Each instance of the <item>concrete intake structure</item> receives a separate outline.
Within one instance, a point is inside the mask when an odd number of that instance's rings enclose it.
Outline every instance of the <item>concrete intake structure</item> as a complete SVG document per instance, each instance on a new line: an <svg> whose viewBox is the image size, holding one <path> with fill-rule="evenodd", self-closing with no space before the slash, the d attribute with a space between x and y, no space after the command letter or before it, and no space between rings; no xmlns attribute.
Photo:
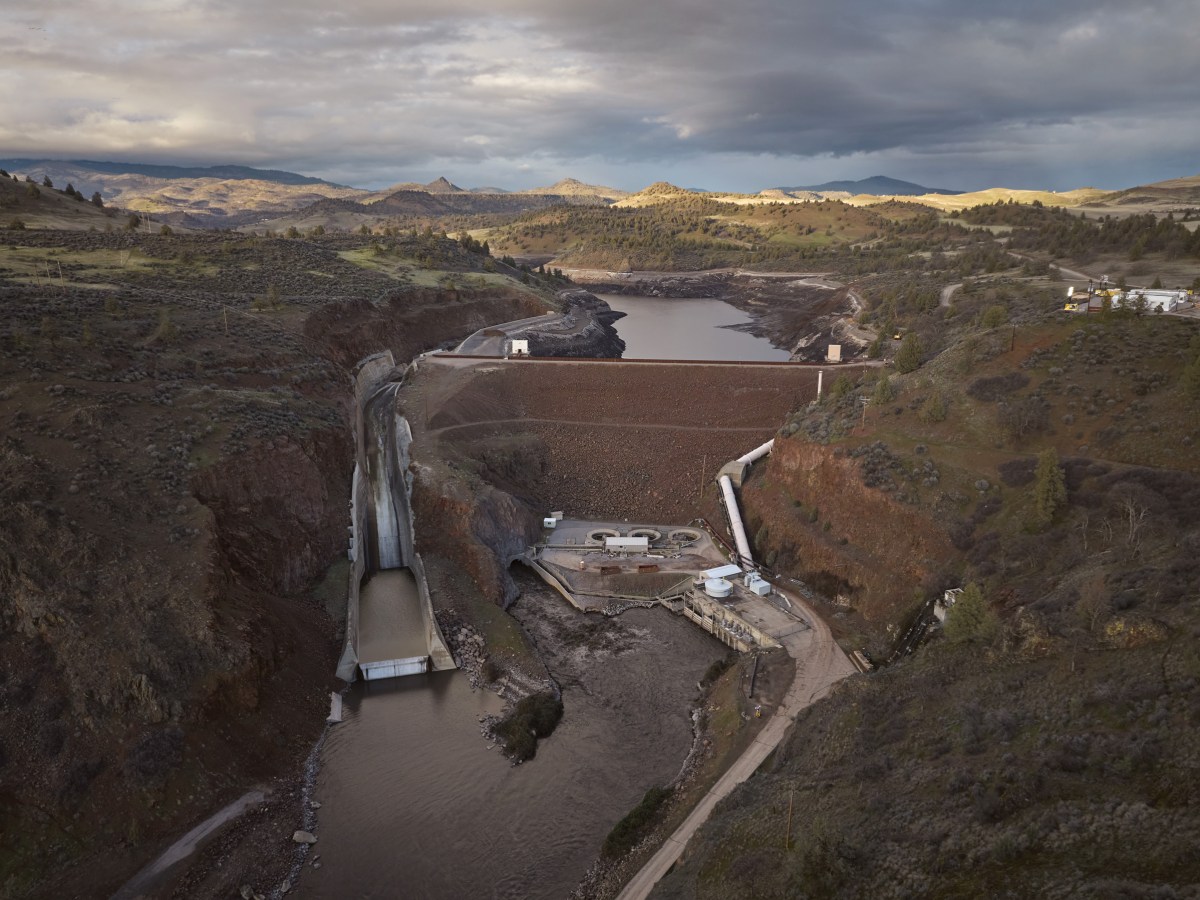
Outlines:
<svg viewBox="0 0 1200 900"><path fill-rule="evenodd" d="M753 567L754 562L734 488L735 484L740 487L751 465L771 452L774 438L722 467L718 477L723 499L740 562Z"/></svg>

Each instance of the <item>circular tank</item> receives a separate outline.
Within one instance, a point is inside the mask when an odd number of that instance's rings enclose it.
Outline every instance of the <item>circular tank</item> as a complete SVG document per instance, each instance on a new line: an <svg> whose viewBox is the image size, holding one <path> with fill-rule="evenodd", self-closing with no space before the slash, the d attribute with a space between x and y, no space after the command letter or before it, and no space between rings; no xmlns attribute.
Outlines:
<svg viewBox="0 0 1200 900"><path fill-rule="evenodd" d="M732 584L728 580L721 578L708 579L705 583L705 591L710 597L717 598L722 598L730 596L732 589Z"/></svg>
<svg viewBox="0 0 1200 900"><path fill-rule="evenodd" d="M636 528L629 531L628 536L633 538L642 537L647 538L650 543L660 540L662 535L659 531L649 528Z"/></svg>
<svg viewBox="0 0 1200 900"><path fill-rule="evenodd" d="M598 528L589 532L587 536L587 543L593 545L604 545L605 539L610 537L615 538L620 537L621 533L615 529L605 528Z"/></svg>

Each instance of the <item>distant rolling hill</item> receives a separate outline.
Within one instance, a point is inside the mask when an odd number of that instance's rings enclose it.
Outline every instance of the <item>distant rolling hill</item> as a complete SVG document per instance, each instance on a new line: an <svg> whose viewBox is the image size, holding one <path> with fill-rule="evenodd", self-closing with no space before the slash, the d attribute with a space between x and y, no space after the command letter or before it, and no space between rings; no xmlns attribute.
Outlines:
<svg viewBox="0 0 1200 900"><path fill-rule="evenodd" d="M238 165L221 165L206 167L194 167L106 161L78 160L58 160L27 158L0 159L0 167L10 171L47 173L67 167L108 175L140 175L167 180L207 178L226 180L254 180L290 185L328 185L336 187L345 187L318 178L281 170L261 169Z"/></svg>
<svg viewBox="0 0 1200 900"><path fill-rule="evenodd" d="M497 188L463 188L442 177L428 183L403 182L378 191L354 188L291 172L234 165L199 167L104 161L16 158L0 161L0 168L40 181L47 176L58 186L70 184L88 196L99 190L107 204L149 214L159 223L196 228L237 228L263 224L269 228L299 226L354 227L387 218L460 216L477 214L512 215L557 204L608 204L626 195L621 190L565 179L548 187L512 192Z"/></svg>
<svg viewBox="0 0 1200 900"><path fill-rule="evenodd" d="M1002 202L1027 203L1039 202L1045 205L1072 208L1090 204L1109 195L1106 191L1086 187L1070 191L1060 192L1003 188L995 188L966 193L946 194L904 195L897 197L855 196L845 201L853 205L868 206L898 199L931 207L947 212L964 209L983 204Z"/></svg>
<svg viewBox="0 0 1200 900"><path fill-rule="evenodd" d="M1088 205L1092 207L1131 212L1165 212L1200 207L1200 175L1196 175L1157 182L1111 193Z"/></svg>
<svg viewBox="0 0 1200 900"><path fill-rule="evenodd" d="M89 194L82 199L65 194L66 182L58 182L58 188L46 188L40 184L28 183L0 176L0 229L16 228L70 230L107 229L124 225L125 217L118 209L98 207L92 203ZM0 169L7 169L1 164Z"/></svg>
<svg viewBox="0 0 1200 900"><path fill-rule="evenodd" d="M44 175L61 187L69 183L88 196L99 190L106 203L148 214L160 223L198 228L235 227L308 205L321 199L365 196L368 192L293 173L238 166L219 166L204 168L148 165L137 163L17 159L0 161L0 168L41 181Z"/></svg>
<svg viewBox="0 0 1200 900"><path fill-rule="evenodd" d="M618 201L629 196L629 192L614 188L598 185L584 183L573 178L565 178L547 187L533 188L519 193L535 195L551 195L569 198L577 202L592 202L609 203Z"/></svg>
<svg viewBox="0 0 1200 900"><path fill-rule="evenodd" d="M911 196L937 194L951 195L963 192L948 189L930 188L914 183L879 175L855 181L832 181L817 185L788 187L782 187L774 189L787 193L798 192L818 194L843 193L850 195L901 196Z"/></svg>

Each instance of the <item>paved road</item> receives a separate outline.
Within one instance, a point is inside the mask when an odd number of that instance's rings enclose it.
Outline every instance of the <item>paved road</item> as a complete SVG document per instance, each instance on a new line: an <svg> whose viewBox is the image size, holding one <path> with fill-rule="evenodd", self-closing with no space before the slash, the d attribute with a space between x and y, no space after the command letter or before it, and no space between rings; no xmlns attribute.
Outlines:
<svg viewBox="0 0 1200 900"><path fill-rule="evenodd" d="M523 417L486 420L478 420L440 427L426 432L431 435L438 435L457 430L473 430L485 426L501 424L517 424L532 423L639 430L648 429L683 431L752 433L767 437L778 430L772 426L724 426L675 424L648 422L590 420L577 420L558 418L544 418Z"/></svg>
<svg viewBox="0 0 1200 900"><path fill-rule="evenodd" d="M781 705L750 747L733 764L702 799L691 813L656 853L628 883L618 896L618 900L642 900L679 859L691 837L707 819L717 803L750 777L782 740L800 711L825 695L834 683L858 671L835 642L828 628L800 598L789 594L791 601L813 628L780 639L786 650L796 661L797 669L795 678Z"/></svg>
<svg viewBox="0 0 1200 900"><path fill-rule="evenodd" d="M547 313L538 316L490 326L479 330L466 338L453 352L457 354L504 356L504 341L515 333L519 333L538 324L548 324L561 318L561 313ZM486 335L486 331L502 331L504 335Z"/></svg>
<svg viewBox="0 0 1200 900"><path fill-rule="evenodd" d="M202 842L227 822L241 815L246 809L263 801L266 794L256 790L247 793L237 800L229 804L194 828L173 844L156 859L150 863L114 894L111 900L129 900L150 895L159 884L160 879L177 863L191 855Z"/></svg>

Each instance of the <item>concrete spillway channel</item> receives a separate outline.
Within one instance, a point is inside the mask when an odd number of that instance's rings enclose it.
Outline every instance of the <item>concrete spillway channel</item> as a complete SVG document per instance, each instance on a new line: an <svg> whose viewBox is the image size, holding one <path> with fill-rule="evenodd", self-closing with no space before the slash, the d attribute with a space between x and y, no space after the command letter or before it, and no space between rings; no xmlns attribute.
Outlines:
<svg viewBox="0 0 1200 900"><path fill-rule="evenodd" d="M390 380L396 366L390 351L361 361L355 376L357 408L356 427L357 450L351 502L352 517L349 553L351 560L346 642L336 674L349 682L359 673L369 680L456 668L435 619L423 563L415 548L415 535L411 507L411 477L409 473L411 434L407 421L396 412L397 381Z"/></svg>

